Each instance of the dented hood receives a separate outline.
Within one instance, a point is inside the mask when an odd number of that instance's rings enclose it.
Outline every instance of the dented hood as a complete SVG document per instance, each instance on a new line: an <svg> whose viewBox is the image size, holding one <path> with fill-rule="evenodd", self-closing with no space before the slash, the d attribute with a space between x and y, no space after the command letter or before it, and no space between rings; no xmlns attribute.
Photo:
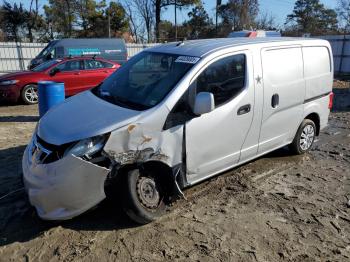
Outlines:
<svg viewBox="0 0 350 262"><path fill-rule="evenodd" d="M49 110L40 120L38 126L37 133L39 137L50 144L59 145L107 133L135 121L142 112L120 107L103 100L94 95L89 90L66 100L62 103Z"/></svg>

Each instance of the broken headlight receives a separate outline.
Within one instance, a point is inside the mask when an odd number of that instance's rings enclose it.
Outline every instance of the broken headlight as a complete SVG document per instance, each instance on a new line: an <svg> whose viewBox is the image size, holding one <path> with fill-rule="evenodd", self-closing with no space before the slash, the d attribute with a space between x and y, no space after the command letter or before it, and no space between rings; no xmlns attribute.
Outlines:
<svg viewBox="0 0 350 262"><path fill-rule="evenodd" d="M101 150L104 146L106 140L106 136L104 135L100 135L102 136L97 136L90 138L84 139L74 144L65 151L64 156L66 156L70 154L79 157L85 156L89 157L95 154Z"/></svg>

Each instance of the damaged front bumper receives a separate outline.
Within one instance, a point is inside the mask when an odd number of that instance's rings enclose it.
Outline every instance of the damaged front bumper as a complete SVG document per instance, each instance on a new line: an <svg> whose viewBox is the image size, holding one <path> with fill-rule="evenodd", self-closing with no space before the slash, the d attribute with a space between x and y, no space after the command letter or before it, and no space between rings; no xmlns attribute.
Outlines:
<svg viewBox="0 0 350 262"><path fill-rule="evenodd" d="M104 183L110 170L106 168L98 166L75 156L69 155L51 163L45 164L39 164L33 159L31 143L27 147L24 153L22 161L23 175L24 184L29 197L30 202L36 209L38 214L42 219L51 220L64 220L72 218L82 213L95 206L105 198Z"/></svg>

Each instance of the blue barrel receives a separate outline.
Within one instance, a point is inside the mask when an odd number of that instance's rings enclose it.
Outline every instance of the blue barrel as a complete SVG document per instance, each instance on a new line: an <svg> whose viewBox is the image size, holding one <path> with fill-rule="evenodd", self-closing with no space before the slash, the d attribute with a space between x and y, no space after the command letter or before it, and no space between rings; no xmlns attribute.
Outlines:
<svg viewBox="0 0 350 262"><path fill-rule="evenodd" d="M57 104L62 102L65 98L65 94L64 83L60 82L46 81L40 81L42 82L38 82L38 87L39 109L40 118L41 117L52 107Z"/></svg>

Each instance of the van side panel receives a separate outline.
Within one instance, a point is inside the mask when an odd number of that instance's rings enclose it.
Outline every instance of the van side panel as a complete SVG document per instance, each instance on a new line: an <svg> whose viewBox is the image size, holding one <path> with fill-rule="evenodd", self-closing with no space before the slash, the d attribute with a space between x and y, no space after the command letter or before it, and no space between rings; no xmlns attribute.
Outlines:
<svg viewBox="0 0 350 262"><path fill-rule="evenodd" d="M330 111L328 107L329 101L329 93L331 92L333 83L333 68L332 53L328 44L323 45L305 46L302 48L304 61L304 71L306 87L306 92L304 110L304 118L312 113L316 113L320 119L320 130L327 126Z"/></svg>
<svg viewBox="0 0 350 262"><path fill-rule="evenodd" d="M308 46L302 48L304 61L304 70L306 85L306 93L305 100L307 101L317 97L321 95L329 93L332 89L333 75L331 61L331 54L329 50L326 46Z"/></svg>
<svg viewBox="0 0 350 262"><path fill-rule="evenodd" d="M65 57L70 55L74 56L89 55L96 55L105 59L114 61L120 64L126 63L127 59L127 51L124 39L109 38L107 39L92 39L64 39L60 40L55 43L55 48L59 48L63 50L56 53L62 53ZM61 58L62 56L56 56Z"/></svg>
<svg viewBox="0 0 350 262"><path fill-rule="evenodd" d="M283 145L292 140L296 130L303 116L303 106L305 95L305 82L303 76L303 64L302 51L300 46L291 46L289 47L283 47L262 49L262 61L264 93L264 102L258 152L261 153ZM279 98L278 105L273 106L274 96Z"/></svg>

